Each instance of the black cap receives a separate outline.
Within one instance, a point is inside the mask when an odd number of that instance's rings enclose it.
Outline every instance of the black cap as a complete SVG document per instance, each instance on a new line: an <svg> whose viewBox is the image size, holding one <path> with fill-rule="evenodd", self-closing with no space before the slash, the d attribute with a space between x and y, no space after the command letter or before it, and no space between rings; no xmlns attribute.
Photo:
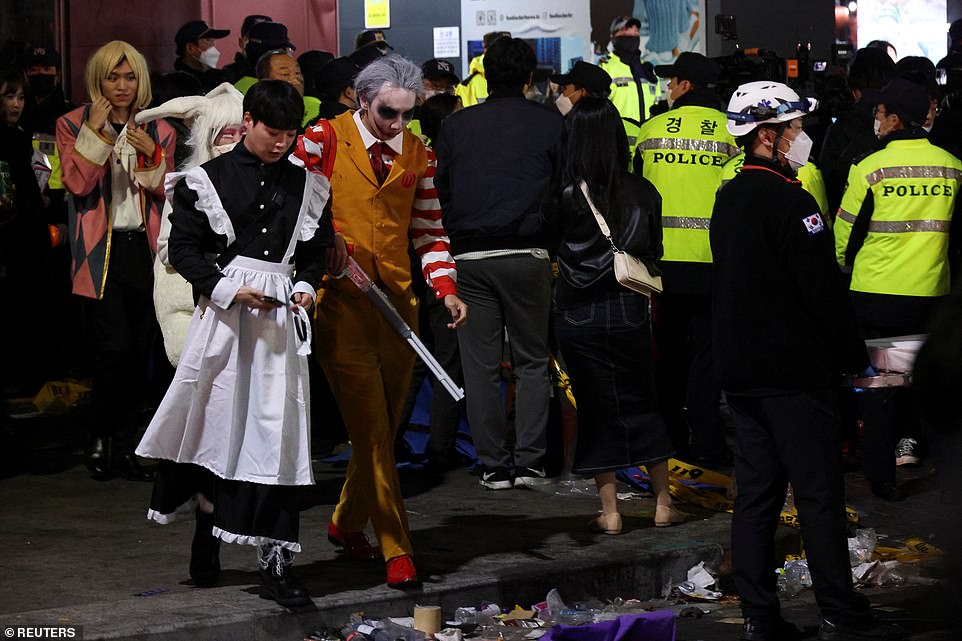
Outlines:
<svg viewBox="0 0 962 641"><path fill-rule="evenodd" d="M252 27L257 24L264 22L271 22L272 18L265 15L255 14L246 16L241 27L241 36L248 36Z"/></svg>
<svg viewBox="0 0 962 641"><path fill-rule="evenodd" d="M190 43L202 38L219 39L230 35L230 30L226 29L215 29L209 26L205 21L198 20L188 22L181 26L174 37L178 52L182 52L186 44Z"/></svg>
<svg viewBox="0 0 962 641"><path fill-rule="evenodd" d="M355 40L355 50L372 44L378 47L383 53L394 48L386 41L383 30L368 30L360 32Z"/></svg>
<svg viewBox="0 0 962 641"><path fill-rule="evenodd" d="M456 85L460 80L455 73L453 65L445 60L437 59L430 59L421 66L422 72L424 78L430 81L446 80Z"/></svg>
<svg viewBox="0 0 962 641"><path fill-rule="evenodd" d="M631 16L618 16L612 20L608 34L613 36L619 30L633 26L640 28L641 24L639 20Z"/></svg>
<svg viewBox="0 0 962 641"><path fill-rule="evenodd" d="M571 84L586 89L591 95L609 95L612 80L609 74L599 66L579 60L572 67L567 74L557 74L550 77L551 81L559 85Z"/></svg>
<svg viewBox="0 0 962 641"><path fill-rule="evenodd" d="M349 57L354 64L360 69L362 69L372 62L388 54L388 49L382 49L377 42L372 42L352 52Z"/></svg>
<svg viewBox="0 0 962 641"><path fill-rule="evenodd" d="M878 103L884 105L886 112L897 114L905 126L920 126L925 122L931 105L925 88L901 77L896 77L880 90Z"/></svg>
<svg viewBox="0 0 962 641"><path fill-rule="evenodd" d="M677 58L673 64L655 66L655 72L658 77L665 78L677 77L679 81L686 80L699 87L714 85L718 79L718 66L703 55L695 52L682 52Z"/></svg>
<svg viewBox="0 0 962 641"><path fill-rule="evenodd" d="M297 61L302 68L308 68L319 69L333 60L334 56L330 52L315 50L309 50L298 56Z"/></svg>
<svg viewBox="0 0 962 641"><path fill-rule="evenodd" d="M249 43L258 45L262 53L274 49L281 49L285 48L296 49L295 45L290 41L287 28L284 24L271 21L257 23L252 26L248 34Z"/></svg>
<svg viewBox="0 0 962 641"><path fill-rule="evenodd" d="M344 89L353 83L354 76L358 73L359 69L349 57L341 57L333 60L320 68L316 75L315 82L319 96L323 99L336 100Z"/></svg>
<svg viewBox="0 0 962 641"><path fill-rule="evenodd" d="M59 53L51 47L33 47L28 54L26 60L25 69L35 65L40 65L46 67L53 66L60 70L61 66L61 57Z"/></svg>

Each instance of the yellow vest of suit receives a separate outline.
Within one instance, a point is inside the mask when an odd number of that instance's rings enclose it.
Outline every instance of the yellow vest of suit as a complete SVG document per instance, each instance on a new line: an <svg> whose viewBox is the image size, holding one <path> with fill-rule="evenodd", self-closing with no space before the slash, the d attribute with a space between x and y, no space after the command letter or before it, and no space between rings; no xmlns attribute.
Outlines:
<svg viewBox="0 0 962 641"><path fill-rule="evenodd" d="M337 148L331 181L333 220L347 242L354 244L354 258L373 280L379 281L397 294L406 291L411 285L411 262L408 255L408 234L416 189L428 166L428 153L422 142L407 130L403 131L402 154L396 156L390 172L382 185L378 184L369 156L351 113L346 112L330 121L337 138ZM347 292L358 293L354 285L341 279L333 281L333 286Z"/></svg>

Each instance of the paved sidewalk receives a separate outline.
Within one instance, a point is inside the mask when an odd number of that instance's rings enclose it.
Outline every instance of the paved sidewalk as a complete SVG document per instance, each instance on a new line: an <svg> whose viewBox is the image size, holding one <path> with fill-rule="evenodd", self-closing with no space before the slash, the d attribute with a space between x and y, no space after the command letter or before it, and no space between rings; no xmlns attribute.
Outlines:
<svg viewBox="0 0 962 641"><path fill-rule="evenodd" d="M450 617L456 607L488 601L510 606L538 602L555 586L569 604L584 598L638 597L645 600L660 595L665 585L682 580L687 569L703 559L716 568L728 547L730 516L682 505L693 517L687 522L666 530L653 528L651 497L624 503L626 533L615 537L589 533L587 523L597 510L597 499L553 485L537 490L486 491L467 471L453 471L438 483L429 483L421 473L401 471L422 589L405 593L385 587L383 562L352 562L335 552L324 535L344 475L341 467L317 464L317 484L309 493L309 506L302 514L302 552L295 566L314 598L314 606L292 612L260 598L253 547L222 545L223 576L220 586L204 590L190 585L187 570L193 517L162 528L144 519L151 484L92 481L81 463L76 435L68 434L52 444L40 433L20 435L19 473L0 480L0 545L4 551L0 604L0 625L84 625L84 639L175 640L298 640L322 626L341 626L352 612L362 611L370 616L407 615L415 604L439 604ZM910 499L901 504L882 504L870 498L855 474L849 474L850 503L862 511L864 524L895 534L931 537L940 514L930 469L922 469L909 485ZM730 624L709 635L678 638L734 639L738 627ZM786 548L798 543L794 529L780 532Z"/></svg>

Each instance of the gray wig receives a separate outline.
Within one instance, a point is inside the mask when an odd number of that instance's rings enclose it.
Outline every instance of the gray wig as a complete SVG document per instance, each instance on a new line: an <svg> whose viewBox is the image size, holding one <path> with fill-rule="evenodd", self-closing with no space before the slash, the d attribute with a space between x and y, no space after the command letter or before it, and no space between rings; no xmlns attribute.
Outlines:
<svg viewBox="0 0 962 641"><path fill-rule="evenodd" d="M398 55L390 55L377 59L369 64L357 74L354 83L357 105L360 109L362 99L370 104L378 94L385 86L410 90L417 95L422 89L422 72L419 66L409 60Z"/></svg>

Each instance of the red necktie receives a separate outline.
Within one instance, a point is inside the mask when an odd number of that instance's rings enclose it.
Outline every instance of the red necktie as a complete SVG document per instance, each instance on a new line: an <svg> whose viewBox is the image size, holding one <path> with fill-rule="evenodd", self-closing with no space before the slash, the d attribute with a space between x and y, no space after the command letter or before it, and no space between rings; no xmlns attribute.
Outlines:
<svg viewBox="0 0 962 641"><path fill-rule="evenodd" d="M386 143L378 141L372 145L370 149L371 161L372 167L379 184L383 183L390 171L390 168L384 160L384 155L388 148Z"/></svg>

